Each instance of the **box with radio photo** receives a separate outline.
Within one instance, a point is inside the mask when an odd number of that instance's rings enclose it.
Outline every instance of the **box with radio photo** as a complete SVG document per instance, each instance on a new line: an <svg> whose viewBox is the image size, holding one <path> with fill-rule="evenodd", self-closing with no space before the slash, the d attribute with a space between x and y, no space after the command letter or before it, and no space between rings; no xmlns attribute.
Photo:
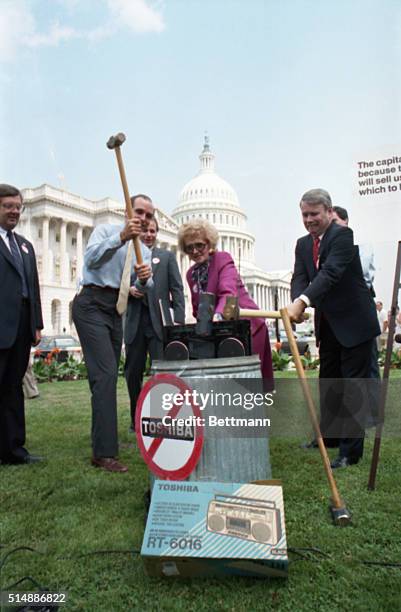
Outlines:
<svg viewBox="0 0 401 612"><path fill-rule="evenodd" d="M263 484L169 481L155 481L153 489L151 503L141 552L147 573L152 576L170 576L193 577L238 575L287 577L288 563L282 488L279 484Z"/></svg>

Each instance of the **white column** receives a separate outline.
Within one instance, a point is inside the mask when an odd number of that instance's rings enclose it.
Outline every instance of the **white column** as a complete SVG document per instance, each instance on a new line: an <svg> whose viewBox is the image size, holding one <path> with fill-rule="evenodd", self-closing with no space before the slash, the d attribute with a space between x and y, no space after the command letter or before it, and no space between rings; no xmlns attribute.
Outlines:
<svg viewBox="0 0 401 612"><path fill-rule="evenodd" d="M60 282L61 286L66 286L68 282L68 278L67 273L68 273L67 266L68 261L66 249L66 231L67 225L65 220L62 219L60 229Z"/></svg>
<svg viewBox="0 0 401 612"><path fill-rule="evenodd" d="M42 283L46 285L49 281L49 217L44 217L42 223Z"/></svg>
<svg viewBox="0 0 401 612"><path fill-rule="evenodd" d="M76 240L76 282L78 283L82 277L83 255L83 237L82 233L83 229L81 225L78 225L77 229Z"/></svg>
<svg viewBox="0 0 401 612"><path fill-rule="evenodd" d="M30 211L25 211L25 215L27 215L24 220L24 217L23 219L24 223L23 230L22 232L25 237L32 242L34 242L32 235Z"/></svg>

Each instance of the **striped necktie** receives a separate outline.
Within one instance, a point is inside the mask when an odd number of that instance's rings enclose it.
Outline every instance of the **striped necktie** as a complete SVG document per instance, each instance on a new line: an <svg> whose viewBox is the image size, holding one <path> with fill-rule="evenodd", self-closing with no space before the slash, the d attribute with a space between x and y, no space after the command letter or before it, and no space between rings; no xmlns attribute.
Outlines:
<svg viewBox="0 0 401 612"><path fill-rule="evenodd" d="M21 277L22 283L22 294L24 298L28 298L28 290L22 258L21 254L17 245L13 232L10 230L7 231L7 236L9 240L10 250L16 267Z"/></svg>

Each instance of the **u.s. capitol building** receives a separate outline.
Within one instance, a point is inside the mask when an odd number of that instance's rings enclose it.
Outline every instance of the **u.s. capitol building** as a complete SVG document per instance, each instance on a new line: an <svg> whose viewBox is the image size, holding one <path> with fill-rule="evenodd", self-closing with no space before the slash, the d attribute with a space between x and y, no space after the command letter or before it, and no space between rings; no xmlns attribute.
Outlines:
<svg viewBox="0 0 401 612"><path fill-rule="evenodd" d="M111 199L93 200L45 184L39 187L23 189L23 195L26 208L17 230L33 242L37 256L44 320L44 334L75 333L71 316L71 304L79 286L85 248L93 228L100 223L122 223L124 216L124 208L121 203ZM289 302L289 271L266 272L256 266L254 253L255 239L246 227L247 217L240 206L237 195L233 188L214 171L214 157L206 137L200 157L200 169L197 175L185 185L180 194L178 202L171 215L159 209L157 215L160 228L157 245L175 252L183 279L190 264L187 256L177 251L177 233L180 225L197 217L205 218L215 225L220 235L218 248L231 253L250 293L261 309L274 309L275 294L281 307ZM191 311L188 299L188 288L184 280L187 303L188 318Z"/></svg>

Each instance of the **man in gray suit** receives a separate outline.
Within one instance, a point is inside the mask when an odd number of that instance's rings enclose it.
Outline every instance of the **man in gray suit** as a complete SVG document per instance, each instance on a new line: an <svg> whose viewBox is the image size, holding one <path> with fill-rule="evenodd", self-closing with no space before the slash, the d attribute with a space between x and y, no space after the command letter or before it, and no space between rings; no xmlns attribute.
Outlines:
<svg viewBox="0 0 401 612"><path fill-rule="evenodd" d="M154 285L152 289L148 289L145 295L135 287L131 286L124 331L124 338L126 349L125 375L130 399L132 430L135 431L135 413L137 400L142 386L143 376L146 365L146 359L148 352L151 360L163 358L163 329L159 301L161 299L164 306L172 307L174 314L174 322L182 324L185 322L185 305L182 280L174 253L165 249L155 247L158 230L158 220L154 219L149 222L148 228L140 235L142 241L152 252L151 261Z"/></svg>

